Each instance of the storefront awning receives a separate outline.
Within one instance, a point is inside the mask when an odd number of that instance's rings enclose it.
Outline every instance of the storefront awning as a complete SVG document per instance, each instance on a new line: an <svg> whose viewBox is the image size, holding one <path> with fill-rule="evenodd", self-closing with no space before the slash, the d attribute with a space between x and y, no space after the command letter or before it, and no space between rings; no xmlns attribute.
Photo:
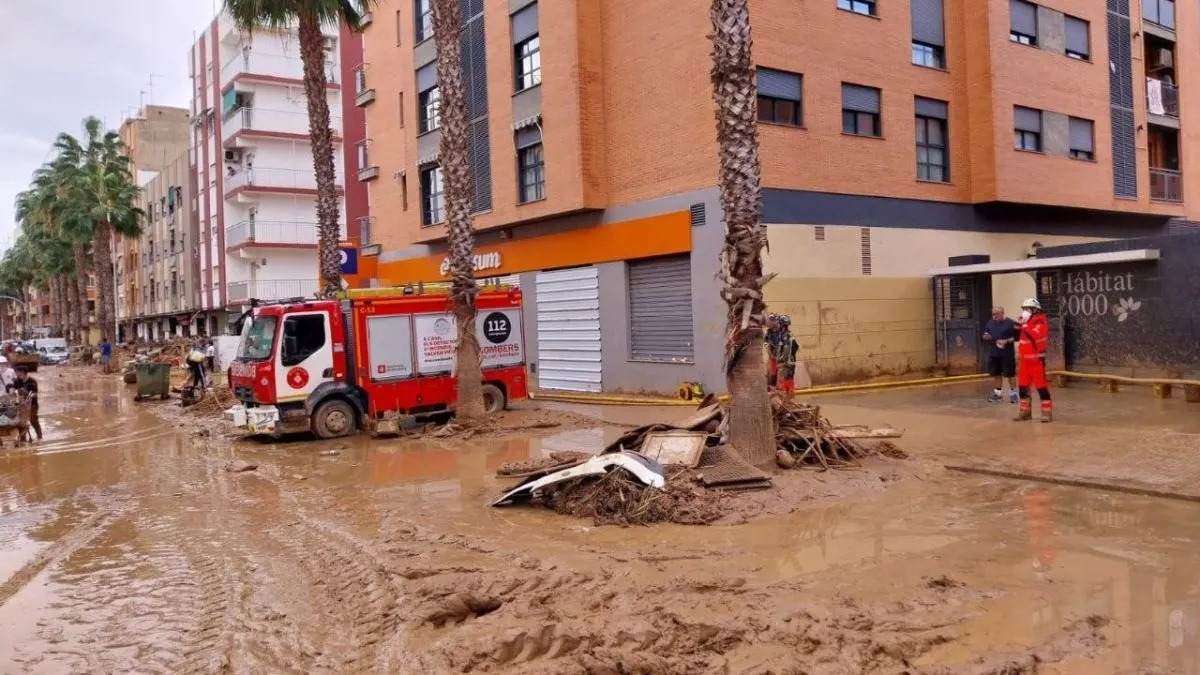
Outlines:
<svg viewBox="0 0 1200 675"><path fill-rule="evenodd" d="M1042 258L1031 258L1024 260L942 267L931 269L929 273L932 277L987 273L993 274L1032 271L1035 270L1134 262L1157 261L1161 255L1158 249L1138 249L1125 251L1117 251L1069 256Z"/></svg>

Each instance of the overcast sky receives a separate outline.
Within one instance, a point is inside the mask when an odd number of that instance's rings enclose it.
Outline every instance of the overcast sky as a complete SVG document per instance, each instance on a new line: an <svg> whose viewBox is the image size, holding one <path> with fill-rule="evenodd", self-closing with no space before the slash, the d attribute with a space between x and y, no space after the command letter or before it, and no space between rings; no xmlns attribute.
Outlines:
<svg viewBox="0 0 1200 675"><path fill-rule="evenodd" d="M0 0L0 90L6 94L0 113L0 250L10 245L14 235L13 204L16 194L28 186L31 173L51 156L50 145L61 130L78 134L84 117L94 114L115 130L142 102L185 107L189 104L187 54L196 34L205 28L221 5L221 0Z"/></svg>

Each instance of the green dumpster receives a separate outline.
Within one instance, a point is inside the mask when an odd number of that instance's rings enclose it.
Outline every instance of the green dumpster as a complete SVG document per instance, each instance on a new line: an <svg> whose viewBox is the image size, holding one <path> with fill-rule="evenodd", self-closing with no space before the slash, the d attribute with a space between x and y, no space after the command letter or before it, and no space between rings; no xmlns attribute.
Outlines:
<svg viewBox="0 0 1200 675"><path fill-rule="evenodd" d="M156 396L166 400L169 396L170 386L170 365L165 363L139 363L136 368L137 380L137 391L135 400Z"/></svg>

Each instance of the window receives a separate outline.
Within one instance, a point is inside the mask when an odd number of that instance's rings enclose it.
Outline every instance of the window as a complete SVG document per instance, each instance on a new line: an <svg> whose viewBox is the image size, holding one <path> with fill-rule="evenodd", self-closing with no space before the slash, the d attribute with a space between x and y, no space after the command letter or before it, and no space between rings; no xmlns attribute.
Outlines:
<svg viewBox="0 0 1200 675"><path fill-rule="evenodd" d="M950 178L948 150L948 107L947 102L918 97L915 100L915 131L917 178L924 181L949 182Z"/></svg>
<svg viewBox="0 0 1200 675"><path fill-rule="evenodd" d="M1069 117L1070 157L1074 159L1087 160L1095 160L1094 145L1094 126L1093 121L1081 118Z"/></svg>
<svg viewBox="0 0 1200 675"><path fill-rule="evenodd" d="M520 129L515 136L518 160L519 202L523 204L545 199L545 165L541 131L537 126Z"/></svg>
<svg viewBox="0 0 1200 675"><path fill-rule="evenodd" d="M299 365L322 349L326 344L325 314L313 314L309 315L289 316L284 320L283 337L281 348L281 365L287 367Z"/></svg>
<svg viewBox="0 0 1200 675"><path fill-rule="evenodd" d="M1023 0L1010 0L1010 40L1021 44L1033 46L1037 46L1037 6Z"/></svg>
<svg viewBox="0 0 1200 675"><path fill-rule="evenodd" d="M359 171L370 166L369 161L367 141L363 140L357 144L358 158L358 165Z"/></svg>
<svg viewBox="0 0 1200 675"><path fill-rule="evenodd" d="M538 32L538 5L534 2L511 16L511 28L514 47L514 69L515 91L522 91L541 83L540 54L540 40Z"/></svg>
<svg viewBox="0 0 1200 675"><path fill-rule="evenodd" d="M837 8L865 15L876 16L876 0L837 0Z"/></svg>
<svg viewBox="0 0 1200 675"><path fill-rule="evenodd" d="M788 72L759 67L756 71L758 116L760 122L797 126L803 126L802 83L802 75Z"/></svg>
<svg viewBox="0 0 1200 675"><path fill-rule="evenodd" d="M444 218L443 174L440 166L430 166L421 170L420 175L422 207L422 224L428 226L442 222Z"/></svg>
<svg viewBox="0 0 1200 675"><path fill-rule="evenodd" d="M397 9L395 13L396 46L400 46L402 43L402 33L403 29L402 24L402 10Z"/></svg>
<svg viewBox="0 0 1200 675"><path fill-rule="evenodd" d="M418 43L432 37L432 4L433 0L415 0L415 41Z"/></svg>
<svg viewBox="0 0 1200 675"><path fill-rule="evenodd" d="M690 363L694 361L694 322L693 317L691 255L685 255L633 260L627 263L628 274L630 331L630 356L632 360L671 363Z"/></svg>
<svg viewBox="0 0 1200 675"><path fill-rule="evenodd" d="M416 78L418 93L418 133L425 133L440 127L440 93L437 85L436 64L430 63L417 71Z"/></svg>
<svg viewBox="0 0 1200 675"><path fill-rule="evenodd" d="M1069 57L1082 60L1090 60L1089 25L1087 21L1070 16L1065 16L1065 23L1066 43L1065 54Z"/></svg>
<svg viewBox="0 0 1200 675"><path fill-rule="evenodd" d="M1143 15L1144 19L1151 22L1170 29L1174 29L1176 24L1175 19L1175 4L1174 0L1143 0Z"/></svg>
<svg viewBox="0 0 1200 675"><path fill-rule="evenodd" d="M940 69L945 67L945 61L944 48L937 46L915 41L912 44L912 63L916 65Z"/></svg>
<svg viewBox="0 0 1200 675"><path fill-rule="evenodd" d="M354 69L355 83L355 91L356 95L360 95L368 90L365 69L366 69L365 64L359 66Z"/></svg>
<svg viewBox="0 0 1200 675"><path fill-rule="evenodd" d="M398 124L400 128L404 128L405 121L404 110L405 104L403 92L398 92Z"/></svg>
<svg viewBox="0 0 1200 675"><path fill-rule="evenodd" d="M943 0L911 0L910 5L911 12L912 64L934 68L945 68L945 60L944 11Z"/></svg>
<svg viewBox="0 0 1200 675"><path fill-rule="evenodd" d="M1042 112L1039 110L1021 107L1014 107L1014 147L1019 150L1034 152L1042 152Z"/></svg>
<svg viewBox="0 0 1200 675"><path fill-rule="evenodd" d="M881 92L878 88L842 83L842 107L843 133L862 136L877 137L882 137L880 109Z"/></svg>

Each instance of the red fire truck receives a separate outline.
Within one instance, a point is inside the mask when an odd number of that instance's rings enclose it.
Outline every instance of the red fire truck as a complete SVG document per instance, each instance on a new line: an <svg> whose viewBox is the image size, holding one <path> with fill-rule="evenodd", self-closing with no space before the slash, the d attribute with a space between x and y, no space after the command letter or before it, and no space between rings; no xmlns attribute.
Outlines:
<svg viewBox="0 0 1200 675"><path fill-rule="evenodd" d="M453 410L457 398L456 378L452 374L457 331L447 292L408 287L349 291L335 300L293 300L255 306L243 321L238 355L230 368L230 386L239 403L226 411L224 418L249 434L281 434L311 431L320 438L337 438L364 430L374 433L396 433L404 418L430 416ZM482 358L485 408L493 412L504 408L508 402L528 397L519 288L483 289L477 296L477 332Z"/></svg>

